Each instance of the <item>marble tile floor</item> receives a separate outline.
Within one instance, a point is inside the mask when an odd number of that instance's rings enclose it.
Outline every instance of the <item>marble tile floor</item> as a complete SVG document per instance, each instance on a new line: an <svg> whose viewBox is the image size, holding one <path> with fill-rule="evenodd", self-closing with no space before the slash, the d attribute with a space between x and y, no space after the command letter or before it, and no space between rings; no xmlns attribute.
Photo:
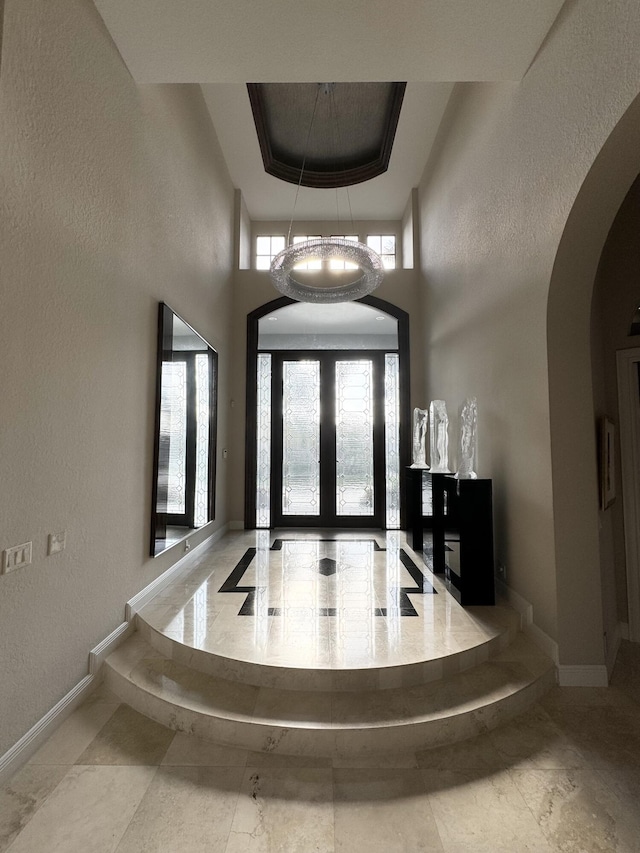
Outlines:
<svg viewBox="0 0 640 853"><path fill-rule="evenodd" d="M104 681L123 701L160 724L235 748L316 756L379 754L451 743L498 725L528 707L554 683L553 663L519 632L519 616L508 606L462 608L407 544L403 533L316 530L237 533L193 556L165 590L139 612L136 621L138 632L108 657Z"/></svg>
<svg viewBox="0 0 640 853"><path fill-rule="evenodd" d="M462 608L446 591L441 578L431 574L400 532L312 531L256 531L230 534L188 564L182 573L138 614L138 630L157 648L164 637L168 656L171 643L200 653L199 660L218 655L252 664L313 670L366 670L448 659L490 643L506 645L517 629L515 614L508 608ZM198 654L188 661L198 669Z"/></svg>
<svg viewBox="0 0 640 853"><path fill-rule="evenodd" d="M226 748L172 731L138 714L102 686L71 715L21 770L0 789L0 853L244 853L280 851L295 853L441 851L445 853L544 853L639 853L640 840L640 647L623 641L610 688L554 688L519 718L493 731L452 746L378 759L345 760L265 754Z"/></svg>
<svg viewBox="0 0 640 853"><path fill-rule="evenodd" d="M554 665L522 634L504 652L463 672L451 673L420 685L350 689L293 689L285 683L282 687L259 687L242 681L203 674L159 653L138 634L125 641L105 662L105 683L127 704L161 724L212 741L247 750L321 756L362 756L428 748L462 740L497 726L529 707L555 683Z"/></svg>

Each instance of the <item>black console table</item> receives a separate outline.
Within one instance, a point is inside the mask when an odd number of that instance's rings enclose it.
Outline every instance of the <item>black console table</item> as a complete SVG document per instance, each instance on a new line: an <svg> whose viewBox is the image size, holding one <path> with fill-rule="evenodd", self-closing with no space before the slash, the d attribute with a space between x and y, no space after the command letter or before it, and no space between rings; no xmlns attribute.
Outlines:
<svg viewBox="0 0 640 853"><path fill-rule="evenodd" d="M429 473L426 469L406 467L406 521L408 537L412 548L417 551L423 550L423 528L431 526L431 514L430 507L425 508L423 497L425 490L430 487L430 480L427 480L425 475Z"/></svg>
<svg viewBox="0 0 640 853"><path fill-rule="evenodd" d="M434 474L423 469L406 469L410 472L407 478L407 498L410 540L414 550L422 550L426 528L429 532L433 547L433 572L444 575L448 590L462 605L491 605L495 603L492 492L491 479L458 480L451 474ZM423 490L431 494L431 516L423 514Z"/></svg>

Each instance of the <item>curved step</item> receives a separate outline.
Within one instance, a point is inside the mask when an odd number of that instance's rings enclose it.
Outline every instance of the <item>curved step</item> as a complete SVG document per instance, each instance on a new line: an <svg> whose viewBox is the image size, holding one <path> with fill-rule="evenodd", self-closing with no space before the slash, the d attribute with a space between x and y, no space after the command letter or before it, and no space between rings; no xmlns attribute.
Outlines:
<svg viewBox="0 0 640 853"><path fill-rule="evenodd" d="M466 608L465 615L483 632L483 639L472 639L460 644L460 649L426 659L422 649L416 649L415 661L405 660L401 663L373 661L365 667L311 667L287 663L285 656L278 664L220 654L204 648L197 648L163 633L143 611L136 614L136 626L139 633L156 651L166 658L202 673L259 687L306 691L365 691L417 686L433 682L467 670L491 659L508 648L519 632L519 615L508 606Z"/></svg>
<svg viewBox="0 0 640 853"><path fill-rule="evenodd" d="M108 687L134 708L170 728L223 744L255 751L320 756L350 756L422 749L460 741L495 727L525 709L554 684L555 666L522 635L492 660L441 680L416 686L364 691L317 690L303 691L256 686L201 673L163 656L136 634L107 658L105 679Z"/></svg>

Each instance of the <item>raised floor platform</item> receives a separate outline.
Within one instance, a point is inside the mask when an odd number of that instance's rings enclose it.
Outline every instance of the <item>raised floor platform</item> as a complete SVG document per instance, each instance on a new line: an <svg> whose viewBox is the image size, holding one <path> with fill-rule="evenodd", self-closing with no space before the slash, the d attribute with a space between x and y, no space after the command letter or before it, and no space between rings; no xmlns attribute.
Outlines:
<svg viewBox="0 0 640 853"><path fill-rule="evenodd" d="M525 708L554 683L554 665L519 632L519 616L507 606L462 608L447 592L439 578L431 574L401 533L314 531L232 533L193 560L177 579L137 615L138 633L107 660L107 683L125 702L168 726L227 744L263 751L277 750L297 754L358 754L424 748L463 739L497 725Z"/></svg>

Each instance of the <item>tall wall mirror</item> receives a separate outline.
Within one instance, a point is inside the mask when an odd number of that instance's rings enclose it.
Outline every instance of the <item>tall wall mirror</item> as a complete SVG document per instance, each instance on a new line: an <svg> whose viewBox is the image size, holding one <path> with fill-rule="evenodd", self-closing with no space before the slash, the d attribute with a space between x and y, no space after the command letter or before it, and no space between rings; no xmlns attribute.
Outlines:
<svg viewBox="0 0 640 853"><path fill-rule="evenodd" d="M151 530L151 556L157 556L215 517L216 438L217 416L217 353L212 346L165 303L160 303L159 308L154 467Z"/></svg>

